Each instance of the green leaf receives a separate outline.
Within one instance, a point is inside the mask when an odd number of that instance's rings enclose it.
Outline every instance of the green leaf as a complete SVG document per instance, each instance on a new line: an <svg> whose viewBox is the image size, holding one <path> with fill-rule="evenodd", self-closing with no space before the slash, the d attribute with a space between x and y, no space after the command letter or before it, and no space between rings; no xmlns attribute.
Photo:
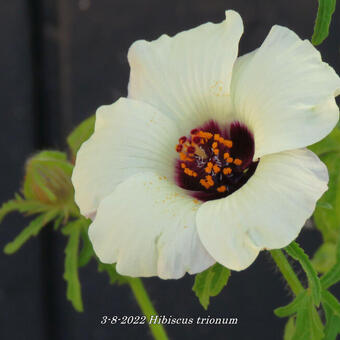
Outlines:
<svg viewBox="0 0 340 340"><path fill-rule="evenodd" d="M80 267L86 266L94 255L94 253L93 248L88 236L87 228L86 226L86 230L84 227L81 231L82 246L81 250L79 254L79 258L78 265Z"/></svg>
<svg viewBox="0 0 340 340"><path fill-rule="evenodd" d="M19 211L21 213L25 213L32 214L44 212L51 209L52 208L48 206L36 201L23 200L19 195L16 195L16 199L6 202L1 206L0 211L0 222L2 221L4 217L10 213L15 211Z"/></svg>
<svg viewBox="0 0 340 340"><path fill-rule="evenodd" d="M83 306L81 294L81 288L78 273L78 262L79 242L81 227L82 220L80 219L70 223L63 229L63 233L68 236L68 241L65 250L65 263L64 278L67 283L67 298L72 304L75 309L80 312L83 311Z"/></svg>
<svg viewBox="0 0 340 340"><path fill-rule="evenodd" d="M277 308L274 311L275 315L279 317L287 317L292 315L296 313L301 306L301 305L305 303L306 295L307 295L307 291L304 291L298 295L292 302L285 306Z"/></svg>
<svg viewBox="0 0 340 340"><path fill-rule="evenodd" d="M290 245L285 248L286 252L293 258L298 261L299 261L307 276L310 288L311 288L313 300L315 305L319 306L321 299L321 284L318 276L313 266L308 257L296 242L292 242Z"/></svg>
<svg viewBox="0 0 340 340"><path fill-rule="evenodd" d="M323 329L323 325L321 321L317 311L314 305L313 298L307 294L297 310L296 321L295 326L296 324L296 329L294 334L291 340L320 340L324 337Z"/></svg>
<svg viewBox="0 0 340 340"><path fill-rule="evenodd" d="M324 242L335 243L340 233L340 153L331 152L324 155L320 158L327 166L329 173L330 180L329 181L329 188L319 201L319 202L314 213L314 220L317 228L321 231L323 238ZM320 205L330 205L334 209L326 209ZM340 144L340 138L339 140L339 146Z"/></svg>
<svg viewBox="0 0 340 340"><path fill-rule="evenodd" d="M308 147L309 149L315 153L320 157L321 157L328 153L339 153L340 151L340 129L336 126L329 135L320 141Z"/></svg>
<svg viewBox="0 0 340 340"><path fill-rule="evenodd" d="M123 284L128 282L129 278L121 275L117 273L115 264L107 264L101 263L98 259L98 271L101 272L106 272L108 275L110 280L110 284L113 284L117 283L119 284Z"/></svg>
<svg viewBox="0 0 340 340"><path fill-rule="evenodd" d="M340 317L335 314L329 304L324 302L324 300L323 299L322 304L322 305L325 311L326 319L326 325L324 331L325 336L322 340L336 340L337 336L340 332Z"/></svg>
<svg viewBox="0 0 340 340"><path fill-rule="evenodd" d="M16 252L29 238L37 235L41 230L45 226L57 216L57 212L52 210L44 214L38 216L38 217L31 221L29 225L21 231L13 241L7 244L4 248L4 252L7 254L12 254Z"/></svg>
<svg viewBox="0 0 340 340"><path fill-rule="evenodd" d="M203 272L196 275L193 290L195 293L204 309L207 309L210 301L210 297L213 297L218 295L227 283L231 273L230 270L218 263L217 263L211 267Z"/></svg>
<svg viewBox="0 0 340 340"><path fill-rule="evenodd" d="M294 317L290 317L287 322L284 329L284 335L283 340L292 340L292 338L294 334L296 329L295 324L295 319Z"/></svg>
<svg viewBox="0 0 340 340"><path fill-rule="evenodd" d="M94 115L88 118L75 128L72 133L68 136L67 141L68 144L70 148L72 154L72 158L75 159L75 157L82 143L86 141L93 134L96 116Z"/></svg>
<svg viewBox="0 0 340 340"><path fill-rule="evenodd" d="M336 263L336 246L334 243L328 242L324 242L319 248L314 255L313 260L312 258L312 263L315 269L320 273L324 273L330 270Z"/></svg>
<svg viewBox="0 0 340 340"><path fill-rule="evenodd" d="M327 289L340 281L340 238L339 238L337 246L336 257L336 262L334 266L325 274L321 277L321 282L323 289Z"/></svg>
<svg viewBox="0 0 340 340"><path fill-rule="evenodd" d="M336 0L319 0L319 4L316 21L314 27L314 32L312 37L312 41L313 45L318 45L322 43L327 37L329 33L329 28L332 18L333 12L334 14L336 4Z"/></svg>
<svg viewBox="0 0 340 340"><path fill-rule="evenodd" d="M323 290L322 295L322 302L326 305L332 310L333 314L338 315L336 316L340 317L340 304L339 302L334 295L329 292L330 291Z"/></svg>

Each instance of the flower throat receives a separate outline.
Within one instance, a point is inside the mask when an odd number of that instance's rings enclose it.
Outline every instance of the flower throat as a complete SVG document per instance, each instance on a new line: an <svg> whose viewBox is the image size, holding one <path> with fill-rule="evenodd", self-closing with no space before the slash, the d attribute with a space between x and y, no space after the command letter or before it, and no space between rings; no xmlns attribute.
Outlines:
<svg viewBox="0 0 340 340"><path fill-rule="evenodd" d="M176 162L176 180L178 185L184 189L192 191L192 196L203 201L216 199L228 196L245 184L255 171L258 163L252 161L254 153L254 139L252 133L242 124L238 122L232 123L229 128L221 129L217 122L210 121L202 126L191 130L190 136L184 136L180 138L176 146L176 150L179 154L179 158Z"/></svg>

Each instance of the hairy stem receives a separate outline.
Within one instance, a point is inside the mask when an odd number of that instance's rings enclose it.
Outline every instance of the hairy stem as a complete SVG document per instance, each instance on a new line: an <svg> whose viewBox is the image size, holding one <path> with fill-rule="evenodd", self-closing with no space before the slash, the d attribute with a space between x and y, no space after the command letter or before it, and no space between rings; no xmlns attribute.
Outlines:
<svg viewBox="0 0 340 340"><path fill-rule="evenodd" d="M271 255L282 274L294 294L297 295L303 291L304 291L304 288L288 261L284 254L281 250L277 249L276 250L272 250L270 251Z"/></svg>
<svg viewBox="0 0 340 340"><path fill-rule="evenodd" d="M138 304L141 310L148 320L148 324L155 340L168 340L168 337L163 326L161 324L157 324L149 323L151 316L156 316L157 314L151 301L145 289L141 279L134 278L129 279L129 284L135 297Z"/></svg>

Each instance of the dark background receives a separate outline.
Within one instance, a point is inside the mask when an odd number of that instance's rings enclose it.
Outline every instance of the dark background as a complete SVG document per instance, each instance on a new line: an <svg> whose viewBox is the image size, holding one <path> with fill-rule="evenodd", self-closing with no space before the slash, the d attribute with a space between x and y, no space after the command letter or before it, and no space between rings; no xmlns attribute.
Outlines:
<svg viewBox="0 0 340 340"><path fill-rule="evenodd" d="M261 0L194 0L190 1L122 0L9 0L2 0L0 6L0 71L0 122L1 168L0 203L8 200L19 187L22 178L25 159L40 148L65 148L65 137L74 126L93 113L98 106L109 103L126 94L129 71L126 55L130 44L138 39L153 40L163 33L172 34L209 21L217 22L224 19L224 10L230 8L239 11L244 20L245 32L240 44L240 55L259 46L273 24L286 25L304 38L311 37L318 2L310 0L281 1ZM76 313L65 297L65 283L62 278L65 238L46 228L40 236L29 241L19 252L12 256L0 255L0 340L43 339L53 340L120 339L152 339L147 326L101 326L100 321L102 315L135 315L140 313L128 286L110 286L106 275L97 273L95 262L80 271L85 312ZM240 273L233 273L227 288L211 304L209 310L205 312L192 292L193 277L188 276L178 281L165 281L155 278L143 280L160 315L180 317L214 316L239 318L238 326L167 326L170 339L203 339L208 338L234 340L252 339L271 340L282 339L282 332L285 321L273 316L273 309L290 301L289 293L268 254L263 253L249 269ZM319 48L325 60L340 72L340 10L339 5L332 23L330 36ZM0 244L1 248L16 235L28 221L15 215L7 217L0 227ZM305 228L299 240L308 253L312 254L320 242L320 236L316 230Z"/></svg>

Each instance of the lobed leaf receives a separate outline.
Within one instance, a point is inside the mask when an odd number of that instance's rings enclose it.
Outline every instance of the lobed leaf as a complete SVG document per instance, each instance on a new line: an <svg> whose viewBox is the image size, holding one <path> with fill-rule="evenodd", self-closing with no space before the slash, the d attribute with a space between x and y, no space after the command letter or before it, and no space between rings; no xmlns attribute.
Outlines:
<svg viewBox="0 0 340 340"><path fill-rule="evenodd" d="M292 242L290 245L285 248L286 252L293 258L298 261L299 261L307 276L313 299L315 305L319 306L321 299L321 285L320 280L313 266L308 257L300 246L296 242Z"/></svg>
<svg viewBox="0 0 340 340"><path fill-rule="evenodd" d="M203 272L196 275L194 285L192 289L195 293L204 309L207 309L210 301L210 297L217 296L226 285L231 274L230 270L218 263L217 263L211 267Z"/></svg>
<svg viewBox="0 0 340 340"><path fill-rule="evenodd" d="M79 242L81 227L82 220L80 219L69 224L63 229L63 233L68 236L68 241L65 250L65 263L64 278L67 283L67 298L72 304L75 309L80 312L83 311L83 305L81 293L81 288L78 273L78 262Z"/></svg>
<svg viewBox="0 0 340 340"><path fill-rule="evenodd" d="M94 257L94 253L92 245L89 239L87 230L88 228L88 224L87 226L83 227L81 231L82 247L79 256L78 266L81 267L86 266L90 260Z"/></svg>
<svg viewBox="0 0 340 340"><path fill-rule="evenodd" d="M39 216L30 222L30 224L19 233L13 241L7 244L4 248L4 252L7 254L13 254L30 238L37 235L41 230L45 226L57 216L58 212L54 210L51 210Z"/></svg>
<svg viewBox="0 0 340 340"><path fill-rule="evenodd" d="M324 338L323 325L317 311L315 308L313 298L307 294L300 305L297 311L296 320L295 324L296 328L295 332L291 340L320 340Z"/></svg>
<svg viewBox="0 0 340 340"><path fill-rule="evenodd" d="M292 338L296 330L295 323L295 319L294 317L290 317L287 322L284 329L284 335L283 340L292 340Z"/></svg>
<svg viewBox="0 0 340 340"><path fill-rule="evenodd" d="M307 291L304 291L298 295L292 302L285 306L276 308L274 311L275 315L279 317L287 317L292 315L296 313L301 306L302 305L305 303L306 295L307 295Z"/></svg>
<svg viewBox="0 0 340 340"><path fill-rule="evenodd" d="M318 45L322 43L327 37L329 33L329 28L332 18L333 12L334 14L336 4L336 0L318 0L319 2L318 10L312 38L312 42L314 45Z"/></svg>

